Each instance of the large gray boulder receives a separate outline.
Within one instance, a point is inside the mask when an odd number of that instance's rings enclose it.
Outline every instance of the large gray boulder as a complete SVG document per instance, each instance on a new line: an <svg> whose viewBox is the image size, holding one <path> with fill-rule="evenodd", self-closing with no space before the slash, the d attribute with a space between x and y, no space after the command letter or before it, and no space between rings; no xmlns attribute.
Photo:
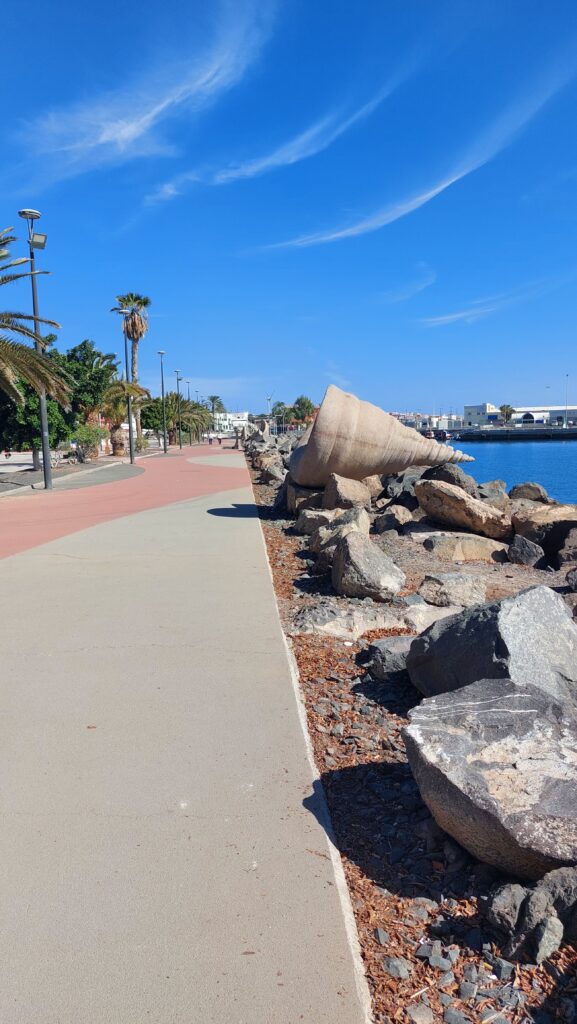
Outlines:
<svg viewBox="0 0 577 1024"><path fill-rule="evenodd" d="M390 530L394 530L399 533L403 532L406 525L413 522L413 516L410 510L403 505L393 504L388 506L386 510L375 518L374 525L375 532L380 534Z"/></svg>
<svg viewBox="0 0 577 1024"><path fill-rule="evenodd" d="M376 640L369 645L365 665L372 678L381 681L397 679L406 672L406 659L414 637L408 636L391 636Z"/></svg>
<svg viewBox="0 0 577 1024"><path fill-rule="evenodd" d="M510 680L483 679L454 694L445 694L427 699L409 713L410 723L404 734L409 763L423 799L439 825L478 859L516 877L537 879L553 869L577 862L577 806L574 795L577 784L577 710L573 704L560 701L542 689Z"/></svg>
<svg viewBox="0 0 577 1024"><path fill-rule="evenodd" d="M577 528L577 505L547 505L535 503L530 507L520 508L513 512L512 521L515 532L540 545L548 555L555 554L562 548L569 533L572 529Z"/></svg>
<svg viewBox="0 0 577 1024"><path fill-rule="evenodd" d="M456 562L484 561L506 563L508 549L505 543L488 538L466 533L447 533L441 532L434 534L421 534L421 539L426 550L430 551L438 557ZM414 535L415 539L419 540L418 535Z"/></svg>
<svg viewBox="0 0 577 1024"><path fill-rule="evenodd" d="M323 490L318 488L313 488L303 487L295 483L288 473L285 479L286 489L286 503L287 511L292 514L297 514L301 509L306 508L310 509L322 507L323 495Z"/></svg>
<svg viewBox="0 0 577 1024"><path fill-rule="evenodd" d="M368 536L371 524L370 518L366 510L360 507L355 507L343 511L339 509L332 520L325 525L321 525L311 533L309 544L310 551L317 554L329 547L335 547L339 540L351 532L361 532Z"/></svg>
<svg viewBox="0 0 577 1024"><path fill-rule="evenodd" d="M557 554L557 564L560 569L568 565L573 565L577 564L577 528L571 528L568 532Z"/></svg>
<svg viewBox="0 0 577 1024"><path fill-rule="evenodd" d="M521 564L539 568L545 568L547 564L544 554L543 548L517 533L510 545L508 552L508 557L510 562L516 564Z"/></svg>
<svg viewBox="0 0 577 1024"><path fill-rule="evenodd" d="M484 603L486 599L486 585L482 577L455 572L453 573L435 573L427 574L417 593L428 603L441 607L457 606L468 607Z"/></svg>
<svg viewBox="0 0 577 1024"><path fill-rule="evenodd" d="M415 493L419 503L429 518L442 524L470 530L474 533L505 542L512 537L511 519L504 512L483 501L472 497L461 488L441 481L423 480L415 482Z"/></svg>
<svg viewBox="0 0 577 1024"><path fill-rule="evenodd" d="M423 467L413 466L415 467L408 467L405 471L387 476L383 478L384 490L385 496L394 500L396 504L403 505L411 510L417 509L418 503L415 494L414 486L416 481L420 479L425 471Z"/></svg>
<svg viewBox="0 0 577 1024"><path fill-rule="evenodd" d="M479 485L479 499L494 507L504 511L509 511L510 502L506 490L506 485L504 481L500 480L494 480Z"/></svg>
<svg viewBox="0 0 577 1024"><path fill-rule="evenodd" d="M338 602L334 599L326 598L320 600L317 604L304 606L297 612L290 630L292 634L318 634L354 642L367 631L397 628L403 624L399 610L382 604L352 600L348 602Z"/></svg>
<svg viewBox="0 0 577 1024"><path fill-rule="evenodd" d="M323 502L323 508L328 509L340 508L345 509L360 506L370 510L371 504L371 493L367 486L360 481L345 478L334 473L330 475L324 491Z"/></svg>
<svg viewBox="0 0 577 1024"><path fill-rule="evenodd" d="M345 596L362 598L369 597L377 601L386 601L396 595L405 583L405 575L385 553L368 537L359 533L351 533L339 541L334 555L332 569L332 584L337 593Z"/></svg>
<svg viewBox="0 0 577 1024"><path fill-rule="evenodd" d="M320 527L328 526L338 515L338 510L308 509L302 509L299 513L294 528L295 532L301 535L311 535Z"/></svg>
<svg viewBox="0 0 577 1024"><path fill-rule="evenodd" d="M455 485L460 487L473 497L479 497L479 492L477 484L473 477L468 474L458 465L448 463L443 465L429 468L422 475L422 479L438 480Z"/></svg>
<svg viewBox="0 0 577 1024"><path fill-rule="evenodd" d="M577 694L577 628L562 597L546 586L538 586L493 603L470 608L455 616L436 623L412 644L406 664L414 686L427 697L459 689L483 678L503 680L510 679L536 686L558 699L574 699Z"/></svg>
<svg viewBox="0 0 577 1024"><path fill-rule="evenodd" d="M551 502L546 490L542 485L534 482L526 482L513 486L509 492L509 498L513 500L524 499L539 502L546 504Z"/></svg>

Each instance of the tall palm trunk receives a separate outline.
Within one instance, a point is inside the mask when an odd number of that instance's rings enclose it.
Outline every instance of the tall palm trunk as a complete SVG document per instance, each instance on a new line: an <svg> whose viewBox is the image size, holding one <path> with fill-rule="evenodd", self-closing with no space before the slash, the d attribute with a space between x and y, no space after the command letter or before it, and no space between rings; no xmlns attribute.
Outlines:
<svg viewBox="0 0 577 1024"><path fill-rule="evenodd" d="M133 383L138 383L138 350L139 340L132 340L131 345L131 379ZM137 436L138 438L142 437L141 414L141 410L137 408L133 412L136 428Z"/></svg>

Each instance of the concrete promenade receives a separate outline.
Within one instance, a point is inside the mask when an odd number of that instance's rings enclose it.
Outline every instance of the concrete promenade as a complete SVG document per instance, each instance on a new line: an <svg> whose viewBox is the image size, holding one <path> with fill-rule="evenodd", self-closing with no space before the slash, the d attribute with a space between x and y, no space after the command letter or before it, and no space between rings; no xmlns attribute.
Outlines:
<svg viewBox="0 0 577 1024"><path fill-rule="evenodd" d="M0 1022L9 1024L366 1024L365 991L347 934L347 906L323 828L302 803L312 792L313 776L244 458L236 452L206 448L144 459L135 469L98 483L98 474L69 480L59 489L7 496L0 501L2 668L0 687L0 908Z"/></svg>

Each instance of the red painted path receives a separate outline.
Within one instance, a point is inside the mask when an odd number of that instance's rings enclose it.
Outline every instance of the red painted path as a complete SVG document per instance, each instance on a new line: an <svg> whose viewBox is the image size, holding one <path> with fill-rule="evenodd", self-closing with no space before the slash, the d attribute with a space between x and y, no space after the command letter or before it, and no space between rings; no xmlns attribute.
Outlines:
<svg viewBox="0 0 577 1024"><path fill-rule="evenodd" d="M181 452L141 459L137 465L145 471L131 478L86 487L58 489L48 492L42 490L0 498L0 558L4 558L99 524L139 512L162 507L213 493L231 490L251 485L247 467L241 464L238 468L220 467L210 464L190 463L189 459L205 455L232 455L232 450L207 445L185 449Z"/></svg>

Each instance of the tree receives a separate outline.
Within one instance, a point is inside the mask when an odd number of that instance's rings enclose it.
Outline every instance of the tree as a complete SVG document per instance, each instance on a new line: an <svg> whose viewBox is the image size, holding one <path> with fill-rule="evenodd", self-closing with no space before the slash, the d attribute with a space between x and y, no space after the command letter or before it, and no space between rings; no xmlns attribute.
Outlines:
<svg viewBox="0 0 577 1024"><path fill-rule="evenodd" d="M278 401L273 404L272 409L272 415L276 418L282 419L286 418L286 414L288 408L285 403L281 401Z"/></svg>
<svg viewBox="0 0 577 1024"><path fill-rule="evenodd" d="M500 406L499 410L505 422L508 423L511 419L516 410L510 405L506 404Z"/></svg>
<svg viewBox="0 0 577 1024"><path fill-rule="evenodd" d="M122 426L127 419L128 414L127 407L127 401L129 394L133 401L133 411L136 417L136 412L146 399L150 398L148 391L136 384L128 383L122 379L117 379L110 384L103 396L101 411L103 417L109 423L112 452L113 456L121 456L125 454L125 438Z"/></svg>
<svg viewBox="0 0 577 1024"><path fill-rule="evenodd" d="M89 458L98 457L101 442L109 436L109 431L101 426L89 423L78 425L74 432L73 438L76 443L76 450L79 457L79 461L84 462Z"/></svg>
<svg viewBox="0 0 577 1024"><path fill-rule="evenodd" d="M305 419L310 417L314 414L316 407L310 398L304 395L300 395L295 401L293 405L293 409L296 419L303 422Z"/></svg>
<svg viewBox="0 0 577 1024"><path fill-rule="evenodd" d="M98 426L100 407L106 390L117 376L119 364L114 354L100 352L91 340L86 339L78 345L68 350L66 354L67 368L74 381L71 402L72 409L88 424Z"/></svg>
<svg viewBox="0 0 577 1024"><path fill-rule="evenodd" d="M148 430L153 432L159 441L163 432L163 422L162 399L158 397L151 399L144 404L141 410L141 423L143 430Z"/></svg>
<svg viewBox="0 0 577 1024"><path fill-rule="evenodd" d="M0 393L0 443L2 447L23 451L39 452L41 445L40 399L38 394L27 384L18 384L23 401L17 404L5 393ZM47 399L47 413L50 448L56 448L72 438L75 425L75 417L70 409L65 410L57 401Z"/></svg>
<svg viewBox="0 0 577 1024"><path fill-rule="evenodd" d="M131 343L131 375L132 383L138 384L138 346L148 330L148 318L147 309L151 304L151 300L148 296L144 296L137 293L127 293L116 297L118 305L115 310L129 311L127 315L123 315L124 327L127 337ZM140 409L134 412L138 436L141 436Z"/></svg>
<svg viewBox="0 0 577 1024"><path fill-rule="evenodd" d="M180 396L180 422L182 429L190 428L196 437L200 437L202 432L209 429L212 421L212 415L210 409L205 405L188 400ZM165 396L165 402L168 443L173 445L178 443L179 413L179 404L177 391L168 391ZM156 421L160 424L158 431L162 431L162 404L161 399L153 399L143 407L143 425L150 424L147 429L157 430L152 424ZM148 421L144 418L150 411L151 417Z"/></svg>
<svg viewBox="0 0 577 1024"><path fill-rule="evenodd" d="M11 335L17 335L36 341L34 317L14 312L0 312L0 388L15 404L23 405L26 396L22 381L38 394L45 391L61 405L66 407L69 397L69 383L63 369L27 345L15 341ZM31 276L31 270L12 272L14 268L26 266L30 261L25 258L10 259L10 246L17 239L11 233L13 229L9 228L0 231L0 285L7 285L22 278ZM55 327L60 326L53 321L42 319L38 322Z"/></svg>
<svg viewBox="0 0 577 1024"><path fill-rule="evenodd" d="M221 398L217 395L209 395L207 399L210 404L213 417L215 413L222 413L227 412Z"/></svg>

